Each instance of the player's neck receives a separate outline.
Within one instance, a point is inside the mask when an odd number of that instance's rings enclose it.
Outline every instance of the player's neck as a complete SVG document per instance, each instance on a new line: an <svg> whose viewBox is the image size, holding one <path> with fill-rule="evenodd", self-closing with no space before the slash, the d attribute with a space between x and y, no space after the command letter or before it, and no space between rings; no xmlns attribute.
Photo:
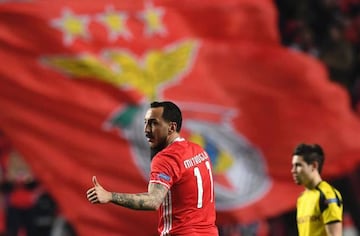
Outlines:
<svg viewBox="0 0 360 236"><path fill-rule="evenodd" d="M319 185L322 180L320 175L316 175L313 179L314 180L310 181L308 185L304 187L306 187L308 189L314 189Z"/></svg>
<svg viewBox="0 0 360 236"><path fill-rule="evenodd" d="M181 137L180 136L177 132L172 133L169 137L168 135L167 147L168 146Z"/></svg>

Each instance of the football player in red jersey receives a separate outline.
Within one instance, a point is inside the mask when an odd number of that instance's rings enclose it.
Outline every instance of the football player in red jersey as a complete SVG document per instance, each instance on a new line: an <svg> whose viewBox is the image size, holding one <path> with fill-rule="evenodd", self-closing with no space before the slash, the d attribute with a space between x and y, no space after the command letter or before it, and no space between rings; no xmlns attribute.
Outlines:
<svg viewBox="0 0 360 236"><path fill-rule="evenodd" d="M140 210L158 210L159 214L159 221L158 230L160 235L207 236L217 236L218 232L215 222L216 215L215 210L214 183L213 185L212 168L210 158L206 152L201 146L186 140L180 136L180 132L182 124L182 116L181 111L178 106L169 101L152 102L148 110L145 115L144 131L151 150L151 164L150 179L148 187L148 192L132 194L125 193L111 192L104 189L97 180L94 175L93 180L94 186L87 191L87 198L92 203L113 203L128 208Z"/></svg>

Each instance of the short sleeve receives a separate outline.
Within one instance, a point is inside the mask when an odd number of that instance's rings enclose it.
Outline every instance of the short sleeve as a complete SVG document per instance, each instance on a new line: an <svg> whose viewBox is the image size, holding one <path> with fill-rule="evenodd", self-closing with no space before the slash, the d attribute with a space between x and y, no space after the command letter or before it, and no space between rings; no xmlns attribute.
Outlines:
<svg viewBox="0 0 360 236"><path fill-rule="evenodd" d="M322 214L324 223L326 224L332 222L338 221L342 221L342 215L343 211L342 202L341 196L339 192L334 192L337 191L332 189L324 192L325 198L325 203L327 206L325 210L324 210Z"/></svg>
<svg viewBox="0 0 360 236"><path fill-rule="evenodd" d="M150 179L149 183L158 183L163 185L169 189L170 189L173 184L177 182L180 177L181 173L178 162L176 156L172 155L169 155L165 153L159 153L159 154L155 156L151 163Z"/></svg>

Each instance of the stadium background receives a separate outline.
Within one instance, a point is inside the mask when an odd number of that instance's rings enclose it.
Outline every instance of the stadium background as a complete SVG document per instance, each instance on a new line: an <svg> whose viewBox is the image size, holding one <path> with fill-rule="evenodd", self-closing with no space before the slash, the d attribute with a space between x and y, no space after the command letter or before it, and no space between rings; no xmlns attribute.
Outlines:
<svg viewBox="0 0 360 236"><path fill-rule="evenodd" d="M112 206L93 206L86 201L85 191L91 184L91 176L95 174L106 187L121 191L134 192L146 190L148 167L147 151L142 132L142 114L149 101L156 99L171 99L184 109L185 124L183 136L204 146L211 155L215 172L218 216L216 221L222 236L247 235L296 235L295 216L295 201L302 188L294 185L290 173L291 149L299 142L317 142L325 148L326 158L324 177L340 189L344 196L344 235L358 235L360 227L359 191L360 129L360 89L359 70L360 2L355 0L319 0L313 1L279 0L169 1L131 1L109 0L88 2L63 0L55 1L0 1L0 109L1 203L0 232L5 236L6 230L17 228L20 221L31 224L36 235L156 235L156 214L151 212L136 212ZM22 226L18 235L28 235Z"/></svg>

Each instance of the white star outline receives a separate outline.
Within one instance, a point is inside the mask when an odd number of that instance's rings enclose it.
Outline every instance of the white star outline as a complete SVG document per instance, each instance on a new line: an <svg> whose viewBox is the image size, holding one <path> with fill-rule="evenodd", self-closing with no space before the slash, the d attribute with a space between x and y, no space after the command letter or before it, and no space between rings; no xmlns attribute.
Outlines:
<svg viewBox="0 0 360 236"><path fill-rule="evenodd" d="M73 13L70 9L66 8L62 9L62 13L61 17L53 20L51 20L50 25L60 30L63 34L63 38L64 44L68 46L72 44L75 40L77 38L89 39L90 35L88 31L88 26L90 22L90 17L86 15L77 15Z"/></svg>
<svg viewBox="0 0 360 236"><path fill-rule="evenodd" d="M104 13L97 14L95 18L98 22L102 23L107 29L109 34L109 40L113 42L117 40L120 37L124 38L125 40L129 40L133 37L131 33L128 29L126 25L127 20L129 17L127 13L123 11L115 11L113 6L111 5L107 5Z"/></svg>
<svg viewBox="0 0 360 236"><path fill-rule="evenodd" d="M145 29L144 34L147 36L153 36L157 34L161 36L165 36L167 33L166 28L164 27L162 19L165 13L164 8L158 7L154 7L152 3L148 1L145 5L145 9L141 12L137 14L138 18L142 21L143 21L145 25Z"/></svg>

